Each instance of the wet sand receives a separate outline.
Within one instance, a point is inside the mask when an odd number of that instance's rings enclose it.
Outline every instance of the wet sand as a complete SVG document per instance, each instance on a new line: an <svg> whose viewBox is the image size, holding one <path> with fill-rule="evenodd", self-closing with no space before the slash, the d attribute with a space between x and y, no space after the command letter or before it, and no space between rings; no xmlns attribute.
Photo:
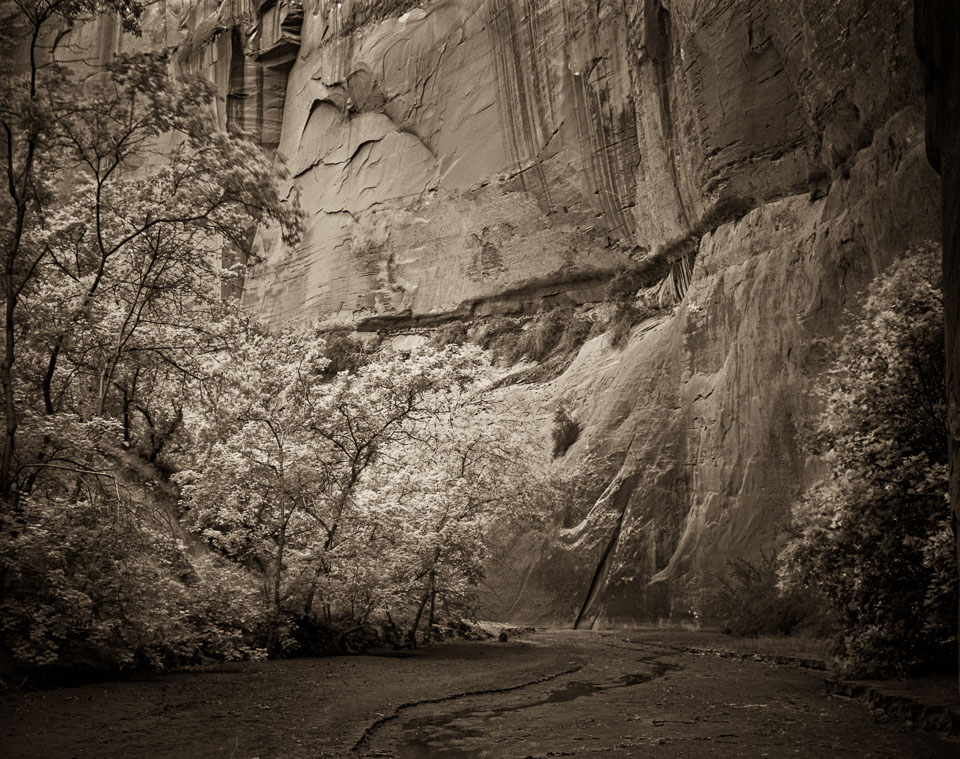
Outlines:
<svg viewBox="0 0 960 759"><path fill-rule="evenodd" d="M457 642L383 655L245 663L208 671L173 674L136 682L116 682L47 691L0 694L0 756L45 759L99 757L290 759L333 757L457 758L462 759L569 756L680 757L903 757L960 757L960 744L880 718L859 702L827 696L822 672L688 653L663 644L651 633L549 631L533 633L507 642Z"/></svg>

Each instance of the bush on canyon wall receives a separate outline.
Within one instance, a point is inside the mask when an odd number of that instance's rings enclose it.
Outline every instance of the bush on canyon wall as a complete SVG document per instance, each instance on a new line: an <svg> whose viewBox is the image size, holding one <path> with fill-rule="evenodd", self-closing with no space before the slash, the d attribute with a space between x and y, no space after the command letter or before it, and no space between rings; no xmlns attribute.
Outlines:
<svg viewBox="0 0 960 759"><path fill-rule="evenodd" d="M948 502L946 415L944 380L943 312L938 251L931 249L909 254L871 286L864 308L839 348L823 394L824 406L813 436L813 448L828 463L830 473L801 499L792 512L796 536L782 553L782 579L784 589L808 588L817 592L835 610L842 633L835 647L842 668L860 674L903 675L955 667L957 575L953 519Z"/></svg>
<svg viewBox="0 0 960 759"><path fill-rule="evenodd" d="M602 325L603 330L608 333L612 347L622 347L628 339L633 327L648 319L659 315L665 311L657 301L656 288L645 290L641 295L640 290L645 287L648 277L637 269L624 268L612 278L605 291L605 298L613 307L608 319Z"/></svg>
<svg viewBox="0 0 960 759"><path fill-rule="evenodd" d="M477 327L473 340L482 348L490 352L492 360L496 363L514 360L513 356L523 324L519 319L501 316L490 319L482 323Z"/></svg>
<svg viewBox="0 0 960 759"><path fill-rule="evenodd" d="M571 306L560 306L541 310L520 335L512 351L511 360L518 361L524 358L540 362L553 352L570 353L579 348L589 335L591 324L589 320L576 312Z"/></svg>
<svg viewBox="0 0 960 759"><path fill-rule="evenodd" d="M462 345L469 340L469 331L467 325L461 321L456 321L445 324L435 331L426 345L433 348L441 349L449 345Z"/></svg>
<svg viewBox="0 0 960 759"><path fill-rule="evenodd" d="M565 406L559 406L555 411L553 419L552 437L553 441L553 458L558 458L566 454L567 450L576 442L579 437L581 430L580 424L573 418Z"/></svg>

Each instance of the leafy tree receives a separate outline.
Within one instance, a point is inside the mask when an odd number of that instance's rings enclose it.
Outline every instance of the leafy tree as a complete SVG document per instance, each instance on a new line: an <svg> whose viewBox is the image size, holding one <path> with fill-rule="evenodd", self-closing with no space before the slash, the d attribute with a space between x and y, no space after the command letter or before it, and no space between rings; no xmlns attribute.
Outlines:
<svg viewBox="0 0 960 759"><path fill-rule="evenodd" d="M289 243L302 232L296 201L277 195L277 170L249 140L217 132L210 120L213 91L200 80L171 81L163 54L119 56L101 68L58 66L57 53L74 23L109 6L135 28L138 5L20 0L2 6L5 53L13 62L0 77L0 152L9 185L0 196L0 294L3 306L4 354L0 364L5 430L0 451L0 644L20 662L38 666L161 667L209 657L234 658L279 650L338 619L357 629L377 610L409 617L414 638L426 608L465 601L466 590L479 580L489 526L499 519L526 518L550 492L524 455L519 426L497 426L491 400L474 391L489 369L478 347L375 356L341 335L329 341L309 328L268 335L220 297L224 245L249 253L255 228L275 224ZM180 511L174 482L183 486Z"/></svg>
<svg viewBox="0 0 960 759"><path fill-rule="evenodd" d="M716 573L713 586L704 594L700 606L704 617L720 620L725 632L742 637L757 637L765 635L784 636L800 632L826 637L833 631L833 621L824 608L818 595L801 588L791 587L788 591L781 588L778 555L774 552L768 555L762 552L757 562L739 558L728 560L725 574Z"/></svg>
<svg viewBox="0 0 960 759"><path fill-rule="evenodd" d="M1 367L4 436L0 448L0 511L4 532L0 545L4 645L22 661L49 665L79 659L113 666L158 665L214 653L225 656L250 653L248 634L259 625L248 612L250 573L194 550L170 507L170 488L158 466L178 451L185 401L197 391L205 356L227 350L247 333L247 321L220 299L220 252L225 244L248 249L256 224L276 224L289 242L301 234L297 204L277 195L277 169L247 139L218 132L211 120L212 88L198 80L172 81L163 54L120 56L102 67L57 64L73 24L102 11L120 11L126 28L135 29L140 6L120 0L115 3L20 0L0 6L4 66L0 78L0 158L6 181L0 197L0 287L4 346ZM234 598L237 614L230 618L225 598Z"/></svg>
<svg viewBox="0 0 960 759"><path fill-rule="evenodd" d="M831 470L796 506L792 515L797 535L784 551L782 575L785 587L812 587L836 608L843 635L836 648L843 664L854 672L899 674L952 666L956 635L957 569L952 537L953 522L947 498L947 477L942 310L938 257L933 250L913 253L895 265L871 287L863 311L840 346L824 392L825 406L817 424L814 443Z"/></svg>
<svg viewBox="0 0 960 759"><path fill-rule="evenodd" d="M542 448L520 410L514 410L492 391L452 386L434 397L433 414L419 420L409 436L386 450L357 498L360 515L377 550L367 574L378 579L375 586L396 612L412 618L407 636L414 642L425 614L428 637L432 628L441 604L447 617L472 610L472 592L482 580L490 546L498 532L536 529L559 497L557 483L547 473L548 456L531 453Z"/></svg>
<svg viewBox="0 0 960 759"><path fill-rule="evenodd" d="M292 329L278 335L255 335L236 352L213 360L203 384L202 405L191 414L190 427L195 433L194 450L200 452L192 468L179 474L189 524L224 555L255 568L264 580L264 598L271 611L267 647L275 651L293 622L318 616L327 625L351 571L357 573L356 554L361 543L376 549L377 531L361 518L356 501L357 490L388 451L396 452L411 443L416 426L435 416L449 390L477 379L482 363L479 349L427 351L408 357L395 355L368 362L354 373L343 372L330 379L323 336L312 330ZM360 625L380 600L372 597L360 602L355 597L350 617Z"/></svg>
<svg viewBox="0 0 960 759"><path fill-rule="evenodd" d="M190 375L180 359L194 352L215 313L220 252L225 243L247 249L251 230L260 222L278 222L289 241L300 233L298 210L277 195L274 168L251 141L219 133L210 122L211 88L201 80L172 81L163 54L119 56L102 68L59 66L55 50L72 22L100 5L23 0L14 18L29 50L24 70L6 72L0 83L0 118L7 138L1 152L9 184L0 201L6 222L1 230L5 349L0 371L4 395L5 436L0 457L0 497L13 504L36 471L35 451L28 456L30 473L17 450L17 434L25 414L75 413L84 417L124 417L126 437L132 434L129 415L144 404L159 362Z"/></svg>

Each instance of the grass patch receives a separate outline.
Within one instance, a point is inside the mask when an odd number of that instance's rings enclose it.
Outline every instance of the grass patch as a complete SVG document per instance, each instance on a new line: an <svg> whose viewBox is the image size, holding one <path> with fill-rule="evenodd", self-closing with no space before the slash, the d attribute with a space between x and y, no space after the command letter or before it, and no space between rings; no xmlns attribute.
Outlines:
<svg viewBox="0 0 960 759"><path fill-rule="evenodd" d="M639 268L621 268L608 284L604 292L605 300L613 302L628 301L633 300L640 289L649 285L643 271Z"/></svg>
<svg viewBox="0 0 960 759"><path fill-rule="evenodd" d="M540 311L520 336L510 358L515 362L525 358L534 361L542 361L553 353L571 353L579 348L590 334L591 323L587 318L579 315L572 306L562 306Z"/></svg>
<svg viewBox="0 0 960 759"><path fill-rule="evenodd" d="M617 303L615 309L606 326L612 347L619 348L625 345L633 327L640 322L636 307L630 302Z"/></svg>
<svg viewBox="0 0 960 759"><path fill-rule="evenodd" d="M758 205L756 199L750 196L744 197L731 197L720 200L707 210L701 218L694 226L692 233L698 238L724 224L740 219Z"/></svg>
<svg viewBox="0 0 960 759"><path fill-rule="evenodd" d="M468 341L469 336L467 327L465 323L461 321L456 321L448 323L437 329L431 337L427 344L431 348L442 349L449 345L454 345L459 346Z"/></svg>
<svg viewBox="0 0 960 759"><path fill-rule="evenodd" d="M495 317L480 325L471 339L482 348L491 352L494 363L499 363L504 360L511 360L523 325L522 320L505 317Z"/></svg>
<svg viewBox="0 0 960 759"><path fill-rule="evenodd" d="M625 345L633 327L649 319L664 314L668 310L653 302L629 300L616 302L613 312L605 324L604 329L609 335L612 348L619 348Z"/></svg>

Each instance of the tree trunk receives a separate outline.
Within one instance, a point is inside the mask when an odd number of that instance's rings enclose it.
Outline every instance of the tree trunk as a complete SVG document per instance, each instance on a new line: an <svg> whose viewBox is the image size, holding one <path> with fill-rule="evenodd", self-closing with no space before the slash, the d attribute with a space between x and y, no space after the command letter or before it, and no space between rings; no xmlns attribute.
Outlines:
<svg viewBox="0 0 960 759"><path fill-rule="evenodd" d="M269 627L266 647L268 654L272 653L276 643L277 629L281 615L281 588L282 566L285 538L285 521L281 527L278 539L276 560L274 570L272 593L272 617Z"/></svg>
<svg viewBox="0 0 960 759"><path fill-rule="evenodd" d="M4 302L4 353L0 368L0 385L2 385L5 422L3 439L0 448L0 500L12 507L16 508L16 498L13 492L13 460L18 422L13 373L15 357L15 337L16 333L15 312L19 293L15 278L15 269L25 228L28 205L27 194L33 179L34 160L39 137L32 131L27 140L23 169L19 174L19 184L15 181L14 154L12 147L8 147L6 156L9 193L17 210L13 236L6 250L2 280ZM36 50L42 25L48 17L34 19L29 49L30 71L30 99L36 101L36 84L38 68Z"/></svg>
<svg viewBox="0 0 960 759"><path fill-rule="evenodd" d="M15 332L14 315L15 305L13 294L12 272L4 272L4 293L6 297L4 330L5 336L5 346L3 359L0 365L0 382L2 382L4 413L5 420L3 441L0 450L0 500L9 504L11 500L12 482L12 464L18 423L13 381L13 364L15 344Z"/></svg>
<svg viewBox="0 0 960 759"><path fill-rule="evenodd" d="M411 629L408 636L411 644L415 647L416 645L416 635L428 600L431 592L427 591L423 596L421 600Z"/></svg>
<svg viewBox="0 0 960 759"><path fill-rule="evenodd" d="M325 571L323 564L315 569L314 577L310 585L304 605L303 614L304 612L304 617L308 617L312 611L313 606L320 577L322 576Z"/></svg>
<svg viewBox="0 0 960 759"><path fill-rule="evenodd" d="M430 575L430 603L427 628L426 639L427 643L430 643L432 637L435 618L435 603L436 599L435 570L431 570Z"/></svg>

